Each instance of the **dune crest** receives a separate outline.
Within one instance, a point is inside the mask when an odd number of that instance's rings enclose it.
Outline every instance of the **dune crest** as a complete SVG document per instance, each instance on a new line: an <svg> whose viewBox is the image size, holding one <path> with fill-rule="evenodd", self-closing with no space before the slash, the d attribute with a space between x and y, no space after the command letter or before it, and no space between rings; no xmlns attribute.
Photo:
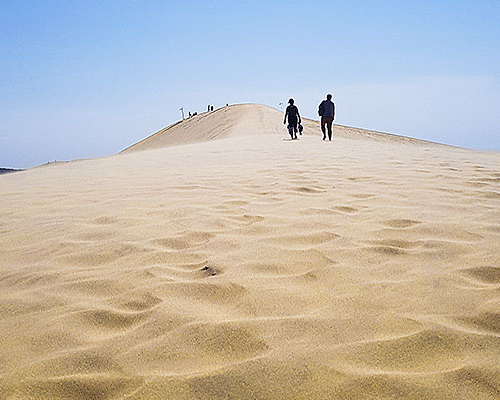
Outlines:
<svg viewBox="0 0 500 400"><path fill-rule="evenodd" d="M176 122L146 138L124 149L121 153L127 153L131 152L192 143L196 143L225 138L252 135L270 134L283 135L283 112L268 106L257 104L241 104L223 107L211 112L205 112L189 118ZM376 140L383 141L430 145L435 143L403 136L340 125L334 125L335 136L340 137ZM305 135L320 135L319 122L303 117L303 124L305 128Z"/></svg>

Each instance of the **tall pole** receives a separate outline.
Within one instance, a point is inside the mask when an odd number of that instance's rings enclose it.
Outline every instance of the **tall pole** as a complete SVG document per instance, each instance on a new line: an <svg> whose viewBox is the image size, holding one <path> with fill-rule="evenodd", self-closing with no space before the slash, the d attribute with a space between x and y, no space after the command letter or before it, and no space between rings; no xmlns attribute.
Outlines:
<svg viewBox="0 0 500 400"><path fill-rule="evenodd" d="M184 110L182 106L180 109L180 110L182 114L182 118L184 121L185 117L184 114Z"/></svg>

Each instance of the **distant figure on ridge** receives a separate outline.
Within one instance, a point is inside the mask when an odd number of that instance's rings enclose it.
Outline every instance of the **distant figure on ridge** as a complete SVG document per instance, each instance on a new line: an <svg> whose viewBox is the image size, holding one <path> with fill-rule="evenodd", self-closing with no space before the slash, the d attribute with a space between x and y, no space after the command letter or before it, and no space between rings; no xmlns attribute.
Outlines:
<svg viewBox="0 0 500 400"><path fill-rule="evenodd" d="M328 135L330 142L332 139L332 124L335 117L335 104L331 101L332 95L328 94L325 101L324 99L319 105L318 112L319 116L321 116L321 128L323 135L323 140L326 140L326 133L325 124L328 129Z"/></svg>
<svg viewBox="0 0 500 400"><path fill-rule="evenodd" d="M214 111L214 107L212 104L210 108L211 108L211 111Z"/></svg>
<svg viewBox="0 0 500 400"><path fill-rule="evenodd" d="M301 119L298 108L294 104L294 99L290 97L289 102L289 106L287 106L284 119L284 123L285 125L288 117L288 124L287 128L292 140L297 139L297 125L301 123Z"/></svg>

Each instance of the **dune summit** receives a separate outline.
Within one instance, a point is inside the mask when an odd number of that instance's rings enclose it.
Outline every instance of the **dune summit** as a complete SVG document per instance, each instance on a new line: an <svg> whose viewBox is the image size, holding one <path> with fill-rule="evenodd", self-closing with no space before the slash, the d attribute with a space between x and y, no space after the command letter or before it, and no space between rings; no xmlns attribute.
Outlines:
<svg viewBox="0 0 500 400"><path fill-rule="evenodd" d="M114 157L57 164L0 176L1 207L0 212L0 398L13 399L445 399L499 399L500 392L500 156L336 125L332 144L320 140L318 122L305 121L305 136L290 142L280 112L261 105L231 106L170 126Z"/></svg>
<svg viewBox="0 0 500 400"><path fill-rule="evenodd" d="M134 151L147 150L184 144L203 142L231 137L253 136L262 134L283 135L284 127L283 122L283 113L268 106L256 104L242 104L223 107L211 112L206 112L175 123L163 129L122 151L122 153L128 153ZM338 125L335 125L335 135L339 137L368 139L369 138L384 141L412 143L432 143L427 141L396 135ZM303 124L305 128L305 135L321 135L318 122L307 118L303 118Z"/></svg>

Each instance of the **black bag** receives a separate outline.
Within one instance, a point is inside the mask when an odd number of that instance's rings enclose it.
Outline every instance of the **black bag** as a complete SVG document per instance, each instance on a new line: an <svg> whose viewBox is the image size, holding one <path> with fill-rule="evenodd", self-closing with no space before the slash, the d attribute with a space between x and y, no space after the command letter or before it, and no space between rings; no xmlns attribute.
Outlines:
<svg viewBox="0 0 500 400"><path fill-rule="evenodd" d="M324 110L324 101L319 105L318 112L319 116L323 116Z"/></svg>

